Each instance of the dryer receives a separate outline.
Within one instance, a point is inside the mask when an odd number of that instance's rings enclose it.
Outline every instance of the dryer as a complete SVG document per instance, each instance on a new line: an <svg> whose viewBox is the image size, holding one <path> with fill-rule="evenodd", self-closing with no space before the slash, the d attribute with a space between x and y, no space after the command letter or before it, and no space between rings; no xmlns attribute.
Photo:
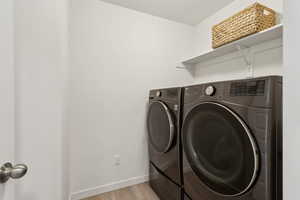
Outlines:
<svg viewBox="0 0 300 200"><path fill-rule="evenodd" d="M181 199L181 191L182 181L181 170L180 139L181 107L181 88L169 88L167 89L158 89L150 91L147 118L148 141L150 164L150 184L154 191L158 194L161 199L172 200L177 200Z"/></svg>
<svg viewBox="0 0 300 200"><path fill-rule="evenodd" d="M199 200L282 200L282 78L277 76L259 78L211 83L185 87L184 92L184 97L183 114L184 120L182 128L183 160L183 173L184 181L185 199Z"/></svg>

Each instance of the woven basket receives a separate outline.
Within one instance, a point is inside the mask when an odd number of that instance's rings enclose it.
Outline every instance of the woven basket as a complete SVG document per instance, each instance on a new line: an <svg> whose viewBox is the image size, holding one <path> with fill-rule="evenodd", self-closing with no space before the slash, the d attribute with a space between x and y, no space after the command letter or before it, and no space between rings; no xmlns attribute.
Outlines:
<svg viewBox="0 0 300 200"><path fill-rule="evenodd" d="M271 27L275 25L276 21L276 12L273 10L262 5L258 3L256 3L251 6L243 10L231 17L216 25L212 29L212 48L216 48L231 42L252 34L259 32L263 30Z"/></svg>

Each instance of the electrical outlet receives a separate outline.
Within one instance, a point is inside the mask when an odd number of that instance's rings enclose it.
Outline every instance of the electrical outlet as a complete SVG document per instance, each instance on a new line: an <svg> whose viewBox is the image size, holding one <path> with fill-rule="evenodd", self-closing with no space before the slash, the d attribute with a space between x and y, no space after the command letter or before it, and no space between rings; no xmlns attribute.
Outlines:
<svg viewBox="0 0 300 200"><path fill-rule="evenodd" d="M121 160L120 155L114 155L115 165L115 166L119 166L121 164Z"/></svg>

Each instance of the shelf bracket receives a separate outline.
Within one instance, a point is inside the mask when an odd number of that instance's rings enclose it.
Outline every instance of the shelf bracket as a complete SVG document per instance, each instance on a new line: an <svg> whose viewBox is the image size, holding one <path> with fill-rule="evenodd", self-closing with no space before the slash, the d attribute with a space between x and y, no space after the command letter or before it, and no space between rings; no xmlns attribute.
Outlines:
<svg viewBox="0 0 300 200"><path fill-rule="evenodd" d="M247 67L247 77L252 78L254 76L253 67L253 61L254 59L253 52L252 52L250 47L245 46L238 44L236 44L236 47L237 49L241 54L244 60Z"/></svg>
<svg viewBox="0 0 300 200"><path fill-rule="evenodd" d="M194 64L187 64L181 63L181 64L176 66L176 69L181 70L185 70L191 74L193 76L195 76L195 69Z"/></svg>
<svg viewBox="0 0 300 200"><path fill-rule="evenodd" d="M186 67L180 66L176 66L176 69L186 69Z"/></svg>

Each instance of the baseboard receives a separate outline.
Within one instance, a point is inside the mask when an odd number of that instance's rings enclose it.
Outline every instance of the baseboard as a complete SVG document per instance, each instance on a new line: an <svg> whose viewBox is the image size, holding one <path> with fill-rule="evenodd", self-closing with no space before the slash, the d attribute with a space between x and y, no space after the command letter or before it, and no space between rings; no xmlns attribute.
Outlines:
<svg viewBox="0 0 300 200"><path fill-rule="evenodd" d="M71 200L79 200L104 193L120 189L126 187L142 183L147 182L149 179L148 175L144 175L146 176L135 177L125 180L123 180L100 186L92 188L91 188L77 192L71 194Z"/></svg>

